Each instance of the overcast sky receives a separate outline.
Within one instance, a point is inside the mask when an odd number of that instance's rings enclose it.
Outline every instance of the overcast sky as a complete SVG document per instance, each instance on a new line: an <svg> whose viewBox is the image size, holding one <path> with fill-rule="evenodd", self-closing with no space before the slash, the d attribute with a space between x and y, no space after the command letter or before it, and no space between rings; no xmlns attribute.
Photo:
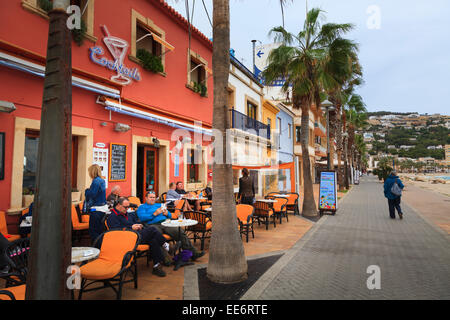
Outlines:
<svg viewBox="0 0 450 320"><path fill-rule="evenodd" d="M358 91L363 97L369 111L378 111L385 110L399 112L439 113L450 115L450 0L308 0L308 8L318 7L325 11L324 16L325 22L352 23L357 27L346 36L360 44L360 59L363 67L365 84ZM281 12L278 0L230 0L231 14L231 47L236 50L235 56L250 69L252 65L252 39L260 40L263 44L274 42L268 35L271 28L282 25ZM298 33L303 26L305 16L306 0L295 0L285 6L285 28L292 33ZM212 38L212 29L201 0L196 0L192 23L208 37ZM166 0L169 4L186 17L185 0ZM211 19L212 19L212 0L204 0ZM191 11L194 0L188 0Z"/></svg>

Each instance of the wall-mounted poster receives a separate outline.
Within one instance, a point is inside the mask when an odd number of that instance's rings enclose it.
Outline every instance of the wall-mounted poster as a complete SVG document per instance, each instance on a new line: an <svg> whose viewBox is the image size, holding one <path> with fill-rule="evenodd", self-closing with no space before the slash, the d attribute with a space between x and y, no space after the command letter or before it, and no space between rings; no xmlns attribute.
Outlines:
<svg viewBox="0 0 450 320"><path fill-rule="evenodd" d="M126 181L126 168L127 144L110 143L110 152L109 181Z"/></svg>
<svg viewBox="0 0 450 320"><path fill-rule="evenodd" d="M0 180L2 180L4 179L5 161L5 133L3 132L1 133L0 134Z"/></svg>
<svg viewBox="0 0 450 320"><path fill-rule="evenodd" d="M102 174L102 177L105 181L105 185L107 189L108 186L108 173L109 165L108 167L109 159L109 149L107 148L100 148L94 147L93 150L93 164L96 164L100 166Z"/></svg>
<svg viewBox="0 0 450 320"><path fill-rule="evenodd" d="M337 199L336 176L336 172L332 171L322 171L320 177L319 201L319 210L322 214L322 212L329 211L335 213L337 210Z"/></svg>

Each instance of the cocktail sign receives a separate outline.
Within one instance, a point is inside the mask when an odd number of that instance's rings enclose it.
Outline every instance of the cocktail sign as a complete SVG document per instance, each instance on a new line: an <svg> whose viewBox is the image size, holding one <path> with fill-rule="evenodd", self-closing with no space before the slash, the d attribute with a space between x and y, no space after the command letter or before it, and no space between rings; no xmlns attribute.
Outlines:
<svg viewBox="0 0 450 320"><path fill-rule="evenodd" d="M108 68L117 72L117 75L111 77L111 80L122 85L127 85L132 81L130 80L140 81L141 77L137 68L130 69L125 67L123 63L129 47L128 42L122 39L110 35L109 31L105 25L103 25L102 29L105 36L103 40L111 55L114 59L114 61L108 60L104 57L98 57L104 54L103 48L99 47L94 47L90 48L90 57L93 62Z"/></svg>

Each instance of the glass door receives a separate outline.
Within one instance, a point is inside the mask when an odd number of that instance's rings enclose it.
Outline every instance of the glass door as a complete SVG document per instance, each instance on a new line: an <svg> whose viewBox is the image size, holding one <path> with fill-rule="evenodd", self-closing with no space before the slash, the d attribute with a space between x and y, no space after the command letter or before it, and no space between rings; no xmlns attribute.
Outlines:
<svg viewBox="0 0 450 320"><path fill-rule="evenodd" d="M144 169L143 175L144 179L143 180L143 199L148 191L153 191L158 196L158 149L149 147L144 147L144 162L143 171Z"/></svg>

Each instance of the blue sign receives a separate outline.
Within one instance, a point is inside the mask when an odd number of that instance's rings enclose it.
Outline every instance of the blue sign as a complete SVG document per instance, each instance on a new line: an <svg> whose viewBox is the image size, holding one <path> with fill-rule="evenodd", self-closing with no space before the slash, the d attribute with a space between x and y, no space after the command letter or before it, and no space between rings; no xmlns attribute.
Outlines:
<svg viewBox="0 0 450 320"><path fill-rule="evenodd" d="M336 178L336 172L332 172L322 171L320 175L319 203L319 210L324 211L337 211L337 201Z"/></svg>

